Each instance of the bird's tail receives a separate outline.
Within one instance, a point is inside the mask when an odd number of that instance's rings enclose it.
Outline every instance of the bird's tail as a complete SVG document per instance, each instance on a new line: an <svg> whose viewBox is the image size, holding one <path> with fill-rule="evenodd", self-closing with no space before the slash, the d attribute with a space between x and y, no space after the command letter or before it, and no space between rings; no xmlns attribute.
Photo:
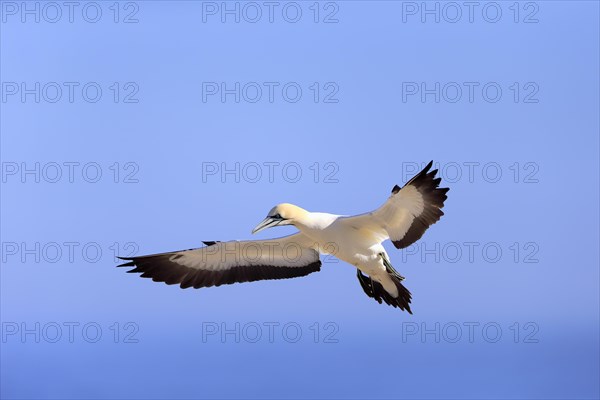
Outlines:
<svg viewBox="0 0 600 400"><path fill-rule="evenodd" d="M382 253L381 255L389 277L397 288L398 296L394 297L385 290L382 284L374 280L357 269L357 276L362 288L368 296L373 298L381 304L383 300L387 304L413 314L410 307L411 299L411 292L400 282L405 279L392 267L386 256Z"/></svg>

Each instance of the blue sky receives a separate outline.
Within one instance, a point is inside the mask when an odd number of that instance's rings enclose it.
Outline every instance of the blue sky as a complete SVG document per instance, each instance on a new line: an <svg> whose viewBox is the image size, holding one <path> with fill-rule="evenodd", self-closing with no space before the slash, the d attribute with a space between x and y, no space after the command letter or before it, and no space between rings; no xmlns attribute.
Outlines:
<svg viewBox="0 0 600 400"><path fill-rule="evenodd" d="M477 2L470 8L461 3L419 2L235 2L165 1L53 3L0 2L1 151L1 397L14 398L599 398L599 135L598 2ZM197 247L201 240L245 239L273 205L289 201L311 210L353 215L379 207L392 189L433 158L449 191L444 217L415 245L401 252L386 244L393 265L403 274L413 295L413 316L377 303L363 294L352 266L326 258L321 272L297 279L184 291L116 270L115 254L134 255ZM288 226L258 233L260 238L283 236L295 230Z"/></svg>

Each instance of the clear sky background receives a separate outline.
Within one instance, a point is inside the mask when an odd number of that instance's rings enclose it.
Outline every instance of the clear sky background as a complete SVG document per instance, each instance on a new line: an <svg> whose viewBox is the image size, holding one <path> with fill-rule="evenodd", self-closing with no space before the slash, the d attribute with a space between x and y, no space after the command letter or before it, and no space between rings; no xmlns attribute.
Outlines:
<svg viewBox="0 0 600 400"><path fill-rule="evenodd" d="M6 398L599 398L599 6L595 1L477 2L470 8L460 3L367 1L272 3L226 3L238 16L224 12L222 2L160 1L77 3L71 8L61 3L0 2L2 204L1 215L1 397ZM413 295L414 316L375 302L364 294L350 265L325 258L321 272L293 280L260 282L197 290L159 284L115 268L114 254L145 254L200 246L200 240L249 239L251 230L277 202L293 202L309 210L353 215L383 204L394 184L401 184L432 158L450 190L443 217L417 244L401 252L386 244L393 265L403 274ZM259 233L261 239L295 232L290 226Z"/></svg>

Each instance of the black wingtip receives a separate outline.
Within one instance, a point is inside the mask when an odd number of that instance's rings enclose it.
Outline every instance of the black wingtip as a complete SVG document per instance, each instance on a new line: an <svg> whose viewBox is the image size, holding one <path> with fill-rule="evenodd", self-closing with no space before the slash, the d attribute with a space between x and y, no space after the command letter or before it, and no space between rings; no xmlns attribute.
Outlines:
<svg viewBox="0 0 600 400"><path fill-rule="evenodd" d="M115 266L118 267L126 267L135 266L135 263L132 261L125 263Z"/></svg>
<svg viewBox="0 0 600 400"><path fill-rule="evenodd" d="M407 182L405 183L403 187L405 187L409 185L418 180L420 180L427 176L431 174L432 173L427 174L433 165L433 160L431 160L421 171L414 176ZM434 173L432 176L435 175ZM434 171L437 172L437 170Z"/></svg>
<svg viewBox="0 0 600 400"><path fill-rule="evenodd" d="M116 266L117 267L128 267L133 266L135 265L134 260L134 258L130 257L121 257L117 256L116 258L117 258L123 261L127 261L126 262Z"/></svg>
<svg viewBox="0 0 600 400"><path fill-rule="evenodd" d="M431 174L430 170L433 166L433 160L432 160L416 175L418 176L422 176L427 174ZM436 171L437 173L437 169L433 171Z"/></svg>

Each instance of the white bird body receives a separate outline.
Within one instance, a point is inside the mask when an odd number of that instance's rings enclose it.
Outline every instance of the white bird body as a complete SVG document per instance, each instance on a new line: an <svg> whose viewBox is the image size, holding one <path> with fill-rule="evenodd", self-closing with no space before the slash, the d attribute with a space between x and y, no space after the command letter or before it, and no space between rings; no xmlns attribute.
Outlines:
<svg viewBox="0 0 600 400"><path fill-rule="evenodd" d="M397 248L404 248L418 240L430 226L440 219L448 188L438 188L441 178L435 178L436 170L429 172L432 162L426 167L402 188L395 186L390 197L383 205L374 211L354 216L344 216L320 212L310 212L289 203L280 204L270 210L266 218L254 229L254 233L273 226L293 225L301 232L281 238L256 241L204 242L207 246L202 248L123 259L130 261L120 266L136 266L131 272L143 272L142 276L169 284L180 283L182 288L192 287L196 288L267 279L279 279L303 276L320 270L319 254L330 254L356 267L358 280L366 294L376 300L410 312L411 293L400 283L404 279L391 265L382 243L389 238Z"/></svg>
<svg viewBox="0 0 600 400"><path fill-rule="evenodd" d="M386 271L381 254L387 254L382 244L382 235L372 231L365 223L370 220L363 218L357 219L353 217L317 212L307 212L299 222L295 223L296 227L314 243L314 249L323 254L330 254L341 260L354 266L380 283L393 295L397 297L397 291ZM369 217L374 218L371 212ZM359 223L363 221L363 226Z"/></svg>

